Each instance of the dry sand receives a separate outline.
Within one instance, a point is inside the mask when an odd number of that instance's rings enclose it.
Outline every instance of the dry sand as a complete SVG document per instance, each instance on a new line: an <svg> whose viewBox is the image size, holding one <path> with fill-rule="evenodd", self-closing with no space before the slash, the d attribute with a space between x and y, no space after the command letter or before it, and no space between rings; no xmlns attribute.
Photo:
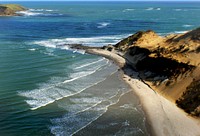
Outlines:
<svg viewBox="0 0 200 136"><path fill-rule="evenodd" d="M137 77L137 73L127 67L128 68L124 68L124 75L123 79L129 84L135 93L138 97L141 103L147 119L147 127L152 135L155 136L200 136L200 121L189 116L175 105L175 104L163 97L154 91L150 88ZM121 68L125 65L125 61L126 62L124 58L114 53L105 50L97 49L90 49L86 51L89 53L100 55L110 59L117 63Z"/></svg>

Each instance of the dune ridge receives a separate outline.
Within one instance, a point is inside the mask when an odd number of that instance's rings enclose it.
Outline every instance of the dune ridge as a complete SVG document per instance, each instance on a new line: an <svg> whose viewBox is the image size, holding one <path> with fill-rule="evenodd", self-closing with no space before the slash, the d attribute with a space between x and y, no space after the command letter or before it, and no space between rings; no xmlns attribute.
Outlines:
<svg viewBox="0 0 200 136"><path fill-rule="evenodd" d="M200 106L199 93L200 69L200 27L184 34L171 34L167 36L163 37L160 36L151 30L147 31L139 32L125 39L113 46L113 50L115 50L118 52L131 63L131 66L135 68L139 73L140 78L152 88L173 102L176 102L178 106L184 109L188 113L200 117ZM185 99L193 98L193 102ZM194 108L191 111L191 105ZM192 85L195 81L196 85ZM191 85L194 90L191 90Z"/></svg>

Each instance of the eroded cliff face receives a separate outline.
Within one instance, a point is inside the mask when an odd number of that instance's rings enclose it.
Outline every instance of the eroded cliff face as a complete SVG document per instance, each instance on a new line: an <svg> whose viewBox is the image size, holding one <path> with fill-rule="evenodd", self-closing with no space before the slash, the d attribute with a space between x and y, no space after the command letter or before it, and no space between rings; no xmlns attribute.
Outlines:
<svg viewBox="0 0 200 136"><path fill-rule="evenodd" d="M179 98L176 102L178 106L186 111L186 112L196 116L200 117L200 80L199 80L192 82L186 89L186 90L183 94L181 98Z"/></svg>
<svg viewBox="0 0 200 136"><path fill-rule="evenodd" d="M136 69L139 73L140 77L155 90L173 101L177 101L181 108L185 109L185 111L190 111L187 113L194 113L194 111L186 110L191 104L187 104L187 106L181 106L182 103L185 103L184 100L187 101L191 98L191 100L194 96L200 97L197 92L192 95L185 95L192 92L190 87L194 88L198 84L192 84L200 79L200 28L198 28L185 34L172 34L165 37L161 37L154 32L150 30L145 32L139 32L123 40L115 45L116 50L123 52L123 56L128 60L132 67ZM200 107L200 101L194 100L195 106L197 106L192 109L194 110L198 107ZM194 115L199 116L198 110L196 110Z"/></svg>
<svg viewBox="0 0 200 136"><path fill-rule="evenodd" d="M15 16L19 15L15 12L19 11L23 11L27 9L19 5L15 4L0 4L0 16Z"/></svg>

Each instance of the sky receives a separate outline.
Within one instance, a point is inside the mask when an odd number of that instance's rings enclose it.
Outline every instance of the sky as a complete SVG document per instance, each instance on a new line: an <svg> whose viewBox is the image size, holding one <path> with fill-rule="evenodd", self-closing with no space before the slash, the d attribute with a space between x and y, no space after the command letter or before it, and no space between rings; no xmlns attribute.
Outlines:
<svg viewBox="0 0 200 136"><path fill-rule="evenodd" d="M6 2L7 1L200 1L200 0L0 0L0 3L2 1Z"/></svg>
<svg viewBox="0 0 200 136"><path fill-rule="evenodd" d="M200 0L0 0L0 2L3 1L1 2L12 1L200 1Z"/></svg>

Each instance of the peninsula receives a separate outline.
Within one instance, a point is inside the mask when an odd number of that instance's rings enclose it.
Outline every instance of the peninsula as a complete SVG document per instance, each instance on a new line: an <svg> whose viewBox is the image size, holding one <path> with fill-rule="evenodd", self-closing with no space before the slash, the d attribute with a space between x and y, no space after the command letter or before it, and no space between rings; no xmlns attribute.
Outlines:
<svg viewBox="0 0 200 136"><path fill-rule="evenodd" d="M23 11L28 10L26 8L20 5L16 4L0 4L0 16L19 16L19 14L15 13L19 11Z"/></svg>
<svg viewBox="0 0 200 136"><path fill-rule="evenodd" d="M141 31L124 39L115 45L104 46L103 49L82 47L82 49L86 49L88 53L100 55L115 61L124 72L123 78L132 88L135 93L139 98L141 102L147 118L147 126L152 135L161 136L171 135L192 136L196 136L200 134L200 119L199 121L200 113L200 73L200 27L184 34L173 34L163 37L159 36L153 31ZM77 47L81 50L81 45ZM75 48L77 48L76 44Z"/></svg>

